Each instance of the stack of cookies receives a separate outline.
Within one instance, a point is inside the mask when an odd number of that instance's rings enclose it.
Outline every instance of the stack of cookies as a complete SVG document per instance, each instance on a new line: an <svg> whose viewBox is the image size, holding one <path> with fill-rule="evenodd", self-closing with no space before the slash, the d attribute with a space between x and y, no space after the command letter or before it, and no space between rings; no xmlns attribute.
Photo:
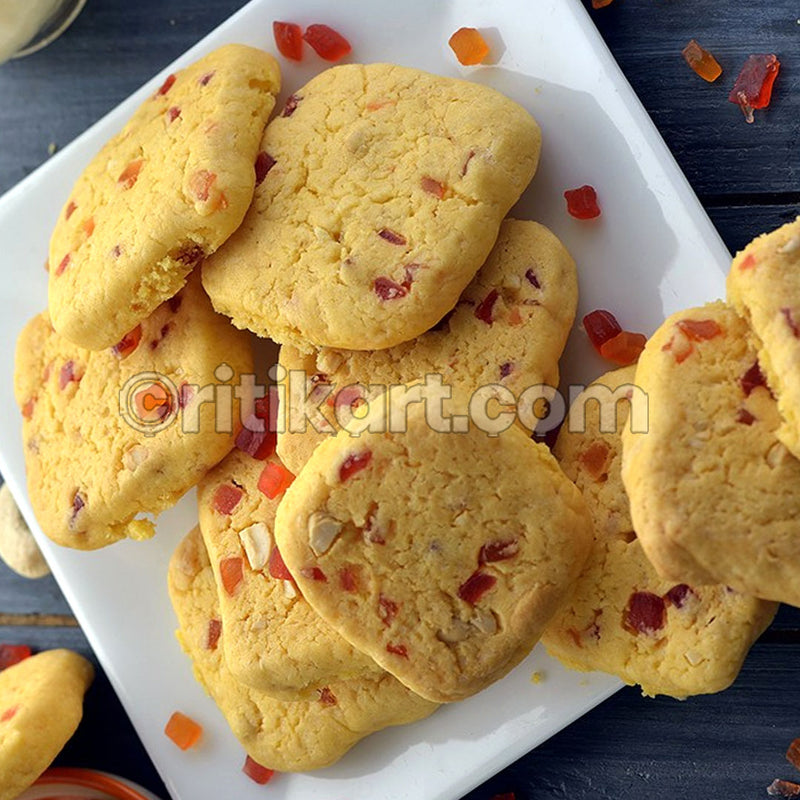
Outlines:
<svg viewBox="0 0 800 800"><path fill-rule="evenodd" d="M18 339L16 389L22 414L30 498L42 530L60 545L86 550L155 534L152 518L196 485L199 525L177 547L169 568L169 587L184 650L252 760L274 770L310 770L333 763L365 734L428 716L440 704L465 699L507 674L543 636L550 650L572 667L611 671L651 692L680 696L722 689L733 680L750 645L774 614L776 595L688 549L692 518L709 498L713 457L735 472L739 462L712 430L727 399L712 386L696 409L695 434L650 431L645 447L625 439L616 405L589 415L582 433L564 430L553 453L532 439L578 306L576 265L556 236L538 223L504 218L535 174L541 145L539 126L523 108L487 87L381 63L330 68L296 91L268 124L281 83L277 63L264 52L232 44L170 77L93 160L67 200L50 242L49 310L31 321ZM667 409L691 395L667 370L711 346L710 324L735 328L733 311L711 308L699 325L671 323L683 338L649 346L635 379L661 374ZM776 487L791 458L768 444L776 423L742 450L742 458L766 446L759 481L740 476L759 495L737 522L743 531L774 501L794 506ZM255 334L281 345L270 391L257 391L251 345ZM695 435L708 446L695 484L679 480ZM712 357L720 376L751 351ZM532 391L529 411L511 424L509 407ZM687 367L697 387L712 374L705 362ZM633 368L604 378L615 389L634 380ZM786 524L765 549L781 560ZM751 402L772 404L761 383ZM606 431L608 411L619 425Z"/></svg>

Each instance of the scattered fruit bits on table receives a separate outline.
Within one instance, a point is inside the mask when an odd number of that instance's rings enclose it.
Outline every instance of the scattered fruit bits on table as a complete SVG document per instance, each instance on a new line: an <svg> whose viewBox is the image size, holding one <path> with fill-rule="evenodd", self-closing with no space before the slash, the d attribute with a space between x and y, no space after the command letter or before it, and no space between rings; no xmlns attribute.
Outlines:
<svg viewBox="0 0 800 800"><path fill-rule="evenodd" d="M746 121L751 124L754 120L753 110L766 108L770 104L773 86L780 68L780 62L775 54L760 54L749 56L736 79L728 98L730 102L738 104L742 108Z"/></svg>
<svg viewBox="0 0 800 800"><path fill-rule="evenodd" d="M786 759L794 766L798 769L800 769L800 738L798 738L793 740L786 752Z"/></svg>
<svg viewBox="0 0 800 800"><path fill-rule="evenodd" d="M564 196L566 200L568 213L576 219L585 220L593 219L599 217L601 213L600 207L597 202L597 197L595 189L589 185L584 185L575 189L565 191Z"/></svg>
<svg viewBox="0 0 800 800"><path fill-rule="evenodd" d="M516 795L512 791L511 793L507 793L495 795L491 800L516 800ZM611 1L610 0L606 0L606 4ZM604 0L600 0L601 2Z"/></svg>
<svg viewBox="0 0 800 800"><path fill-rule="evenodd" d="M604 358L621 366L626 366L636 362L646 343L646 338L643 334L635 333L623 330L613 314L608 311L599 309L591 312L583 318L583 326L595 350Z"/></svg>
<svg viewBox="0 0 800 800"><path fill-rule="evenodd" d="M279 21L273 21L273 32L276 45L281 55L288 59L298 61L302 60L303 37L302 30L298 24Z"/></svg>
<svg viewBox="0 0 800 800"><path fill-rule="evenodd" d="M767 795L785 798L791 798L800 797L800 785L796 783L782 780L776 779L767 788Z"/></svg>
<svg viewBox="0 0 800 800"><path fill-rule="evenodd" d="M31 648L25 645L0 644L0 670L5 669L18 663L31 656Z"/></svg>
<svg viewBox="0 0 800 800"><path fill-rule="evenodd" d="M713 55L699 44L696 40L692 39L681 52L683 56L690 68L702 78L708 82L714 82L721 74L723 70Z"/></svg>
<svg viewBox="0 0 800 800"><path fill-rule="evenodd" d="M598 9L603 8L611 4L614 0L592 0L592 9Z"/></svg>
<svg viewBox="0 0 800 800"><path fill-rule="evenodd" d="M241 771L259 785L264 785L270 781L274 774L274 770L269 769L260 765L248 755Z"/></svg>
<svg viewBox="0 0 800 800"><path fill-rule="evenodd" d="M313 24L308 27L302 37L322 59L332 62L338 61L350 53L352 49L350 43L338 32L324 24Z"/></svg>
<svg viewBox="0 0 800 800"><path fill-rule="evenodd" d="M202 727L193 720L180 712L174 712L167 723L164 730L165 734L182 750L187 750L197 744L202 734Z"/></svg>
<svg viewBox="0 0 800 800"><path fill-rule="evenodd" d="M461 27L449 39L449 45L454 52L460 64L467 66L476 65L483 62L489 52L489 46L479 31L475 28Z"/></svg>

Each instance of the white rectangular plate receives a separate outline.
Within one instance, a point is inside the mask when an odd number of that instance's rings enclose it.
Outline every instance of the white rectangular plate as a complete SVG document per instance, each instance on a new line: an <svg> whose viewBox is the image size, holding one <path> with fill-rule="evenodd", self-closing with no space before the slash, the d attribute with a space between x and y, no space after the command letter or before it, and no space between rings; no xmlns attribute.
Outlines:
<svg viewBox="0 0 800 800"><path fill-rule="evenodd" d="M255 0L0 200L0 297L0 468L22 506L64 592L175 800L264 798L264 791L241 774L244 755L216 709L197 684L173 636L175 622L166 591L166 563L176 543L196 522L193 494L159 519L157 538L147 543L124 542L97 553L74 552L53 546L38 530L26 496L19 416L12 394L14 341L25 322L46 305L46 275L43 268L52 223L84 165L168 73L228 41L274 49L271 21L325 22L344 32L353 43L353 60L394 62L489 84L525 105L541 123L544 139L541 168L514 214L546 223L562 238L580 265L581 315L599 306L616 312L625 328L650 333L668 313L722 295L729 254L578 0L454 0L444 4L420 0L364 0L334 4L324 0ZM509 676L471 700L443 708L426 721L377 734L360 744L337 765L315 774L276 776L268 791L273 800L402 800L454 800L587 711L619 688L616 678L567 672L538 649ZM447 45L448 37L463 24L483 29L490 40L496 64L472 69L460 68ZM589 381L605 369L576 326L563 367L566 382ZM181 753L163 734L164 723L176 708L202 722L206 733L199 749ZM562 191L587 183L597 187L603 214L599 220L581 223L567 216ZM308 50L301 67L282 61L286 96L326 65ZM545 675L541 683L530 682L534 670Z"/></svg>

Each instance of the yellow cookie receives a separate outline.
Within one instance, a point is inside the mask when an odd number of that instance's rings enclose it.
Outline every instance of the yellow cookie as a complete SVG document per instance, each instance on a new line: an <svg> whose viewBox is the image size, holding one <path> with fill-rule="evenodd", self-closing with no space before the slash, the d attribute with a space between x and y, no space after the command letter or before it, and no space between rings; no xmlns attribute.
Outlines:
<svg viewBox="0 0 800 800"><path fill-rule="evenodd" d="M42 652L24 660L0 672L0 800L14 800L47 768L76 730L83 714L83 698L94 677L93 667L85 658L71 651L60 649Z"/></svg>
<svg viewBox="0 0 800 800"><path fill-rule="evenodd" d="M274 546L274 519L280 496L269 499L258 486L263 473L287 475L276 456L260 461L236 449L198 484L200 529L212 564L218 591L221 623L225 631L224 650L228 668L236 679L276 697L296 698L298 692L312 690L333 681L351 676L380 675L383 671L368 657L357 651L321 620L300 594Z"/></svg>
<svg viewBox="0 0 800 800"><path fill-rule="evenodd" d="M579 492L562 473L547 448L533 442L515 426L492 438L475 429L463 434L440 434L429 428L421 405L408 411L407 433L363 433L355 439L345 430L320 445L284 497L278 509L275 532L282 556L311 606L343 636L417 693L437 702L455 701L476 693L507 673L531 650L547 622L568 594L592 542L590 517Z"/></svg>
<svg viewBox="0 0 800 800"><path fill-rule="evenodd" d="M800 218L756 239L734 258L727 282L728 300L747 321L757 336L759 365L776 397L782 423L775 434L796 457L800 457L800 373L797 368L800 361Z"/></svg>
<svg viewBox="0 0 800 800"><path fill-rule="evenodd" d="M542 384L558 386L558 362L574 319L577 297L577 279L574 261L555 235L537 222L504 220L497 242L483 267L462 294L454 311L439 326L416 339L385 350L359 352L323 348L306 356L289 344L280 349L280 364L288 372L285 381L289 414L278 437L278 453L293 472L298 473L318 444L338 430L337 415L348 411L339 407L386 390L390 385L411 383L428 375L441 376L442 383L468 395L483 386L500 385L520 398L527 388Z"/></svg>
<svg viewBox="0 0 800 800"><path fill-rule="evenodd" d="M238 406L229 396L239 374L252 372L252 356L248 336L232 328L224 317L214 313L196 275L179 294L163 305L114 348L99 352L80 349L53 331L46 312L29 321L16 343L15 396L22 413L28 490L32 506L42 530L57 543L79 549L95 549L127 537L141 539L154 535L154 523L144 516L169 508L233 447L233 432Z"/></svg>
<svg viewBox="0 0 800 800"><path fill-rule="evenodd" d="M593 516L595 536L593 548L569 601L549 625L541 638L549 652L568 666L581 670L601 670L615 674L630 684L640 684L645 695L667 694L678 698L720 691L732 684L752 643L767 628L777 609L777 604L748 597L723 586L694 586L660 578L647 559L634 530L620 473L622 456L621 432L628 424L629 402L625 395L637 392L634 403L648 402L633 385L636 368L632 366L603 375L573 402L573 415L581 414L583 425L567 424L561 429L554 452L567 476L579 487Z"/></svg>
<svg viewBox="0 0 800 800"><path fill-rule="evenodd" d="M344 65L324 71L291 96L282 114L268 125L262 144L269 166L241 228L203 267L204 284L216 308L232 317L234 324L307 352L313 345L366 350L386 348L411 339L432 327L452 308L493 247L501 221L533 177L540 151L540 128L524 108L485 86L387 64Z"/></svg>
<svg viewBox="0 0 800 800"><path fill-rule="evenodd" d="M176 549L169 566L169 593L179 621L178 639L192 661L196 677L215 701L249 756L264 767L281 771L305 771L328 766L343 756L357 741L382 728L413 722L431 714L437 706L413 694L388 674L334 681L319 690L314 697L282 701L238 682L229 671L222 656L225 631L212 623L219 619L218 599L213 574L199 533L195 528ZM212 627L217 632L209 638Z"/></svg>
<svg viewBox="0 0 800 800"><path fill-rule="evenodd" d="M796 579L800 561L800 464L775 436L781 422L777 406L758 371L756 343L745 321L722 302L680 312L667 319L647 344L637 366L636 382L649 397L649 428L647 433L623 432L622 478L630 500L633 523L645 552L663 578L692 584L719 583L749 595L800 606L800 585Z"/></svg>
<svg viewBox="0 0 800 800"><path fill-rule="evenodd" d="M77 182L56 223L50 245L49 309L55 330L69 340L90 350L111 347L186 283L186 276L205 256L215 251L239 226L252 199L259 142L281 84L277 62L265 52L241 45L225 45L187 68L169 77L157 92L140 107L122 131L96 155Z"/></svg>

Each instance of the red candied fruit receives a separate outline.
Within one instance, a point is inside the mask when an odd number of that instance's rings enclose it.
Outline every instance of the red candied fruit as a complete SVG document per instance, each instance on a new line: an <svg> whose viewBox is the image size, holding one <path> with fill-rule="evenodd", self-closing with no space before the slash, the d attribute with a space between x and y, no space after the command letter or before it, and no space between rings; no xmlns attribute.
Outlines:
<svg viewBox="0 0 800 800"><path fill-rule="evenodd" d="M371 461L372 457L372 452L368 450L348 455L342 463L339 470L339 478L341 482L346 481L355 474L367 467Z"/></svg>
<svg viewBox="0 0 800 800"><path fill-rule="evenodd" d="M166 114L169 122L174 122L181 114L181 110L178 106L173 106L168 108Z"/></svg>
<svg viewBox="0 0 800 800"><path fill-rule="evenodd" d="M251 414L244 422L242 428L237 435L235 441L235 447L258 460L264 460L275 452L276 442L276 434L274 430L270 430L270 426L266 420L256 414Z"/></svg>
<svg viewBox="0 0 800 800"><path fill-rule="evenodd" d="M60 276L66 269L69 265L71 261L71 254L69 253L62 258L54 273L55 276Z"/></svg>
<svg viewBox="0 0 800 800"><path fill-rule="evenodd" d="M72 215L77 207L74 201L70 200L66 207L64 215L66 220L70 220L69 219Z"/></svg>
<svg viewBox="0 0 800 800"><path fill-rule="evenodd" d="M333 706L337 705L337 698L330 689L330 688L326 686L319 690L319 700L322 705L327 706Z"/></svg>
<svg viewBox="0 0 800 800"><path fill-rule="evenodd" d="M403 644L388 643L386 646L386 650L390 653L406 659L408 659L408 654L407 647Z"/></svg>
<svg viewBox="0 0 800 800"><path fill-rule="evenodd" d="M203 86L207 86L215 75L215 71L210 71L201 76L197 81L199 85Z"/></svg>
<svg viewBox="0 0 800 800"><path fill-rule="evenodd" d="M600 353L602 357L620 366L627 366L636 362L643 351L647 340L643 334L623 331L602 344L600 348Z"/></svg>
<svg viewBox="0 0 800 800"><path fill-rule="evenodd" d="M379 236L388 242L394 245L406 245L406 238L400 234L388 228L383 228L378 233Z"/></svg>
<svg viewBox="0 0 800 800"><path fill-rule="evenodd" d="M260 151L256 157L255 166L255 185L257 186L261 184L269 172L277 162L270 154L265 151Z"/></svg>
<svg viewBox="0 0 800 800"><path fill-rule="evenodd" d="M766 108L770 104L773 86L780 68L780 62L775 54L758 54L749 56L736 79L729 95L729 101L740 106L748 123L754 122L753 110Z"/></svg>
<svg viewBox="0 0 800 800"><path fill-rule="evenodd" d="M475 605L483 595L487 593L496 583L497 579L493 576L478 569L458 588L458 597L471 605Z"/></svg>
<svg viewBox="0 0 800 800"><path fill-rule="evenodd" d="M30 420L33 414L36 402L36 397L32 397L25 402L22 408L21 412L24 419Z"/></svg>
<svg viewBox="0 0 800 800"><path fill-rule="evenodd" d="M693 341L698 342L710 340L721 334L722 330L718 323L712 319L700 320L684 319L677 322L677 327L685 334L687 338Z"/></svg>
<svg viewBox="0 0 800 800"><path fill-rule="evenodd" d="M601 212L600 208L597 202L597 197L595 189L589 185L584 185L578 188L564 192L564 196L566 200L568 213L573 217L580 220L587 220L596 218L600 216Z"/></svg>
<svg viewBox="0 0 800 800"><path fill-rule="evenodd" d="M747 426L751 426L756 420L756 417L750 412L746 409L742 408L737 411L736 421Z"/></svg>
<svg viewBox="0 0 800 800"><path fill-rule="evenodd" d="M159 95L165 95L170 89L176 80L176 76L174 74L170 74L159 89L156 94Z"/></svg>
<svg viewBox="0 0 800 800"><path fill-rule="evenodd" d="M274 499L285 492L295 479L295 476L281 464L273 462L269 462L265 466L258 480L258 488L268 499Z"/></svg>
<svg viewBox="0 0 800 800"><path fill-rule="evenodd" d="M399 610L399 607L397 603L381 594L379 597L378 608L378 615L385 626L389 627L394 620Z"/></svg>
<svg viewBox="0 0 800 800"><path fill-rule="evenodd" d="M775 779L767 788L767 795L785 798L793 798L800 797L800 784L779 779Z"/></svg>
<svg viewBox="0 0 800 800"><path fill-rule="evenodd" d="M750 269L754 269L757 263L755 256L751 252L744 257L739 266L740 271L746 271Z"/></svg>
<svg viewBox="0 0 800 800"><path fill-rule="evenodd" d="M786 758L795 768L800 769L800 738L795 738L790 744L785 755Z"/></svg>
<svg viewBox="0 0 800 800"><path fill-rule="evenodd" d="M492 289L476 308L474 313L476 318L491 326L493 322L493 312L494 306L499 296L498 290Z"/></svg>
<svg viewBox="0 0 800 800"><path fill-rule="evenodd" d="M222 484L217 489L214 495L212 503L213 508L218 512L225 515L230 515L240 501L243 495L243 491L239 487L228 484Z"/></svg>
<svg viewBox="0 0 800 800"><path fill-rule="evenodd" d="M314 566L315 567L307 567L300 569L300 574L304 577L319 582L327 582L327 577L323 571L318 567Z"/></svg>
<svg viewBox="0 0 800 800"><path fill-rule="evenodd" d="M0 671L20 662L31 656L32 652L30 647L26 645L0 644Z"/></svg>
<svg viewBox="0 0 800 800"><path fill-rule="evenodd" d="M0 715L0 722L4 722L8 721L14 717L18 711L20 707L19 705L15 705L8 708Z"/></svg>
<svg viewBox="0 0 800 800"><path fill-rule="evenodd" d="M757 360L739 380L740 385L745 396L749 396L759 386L767 388L766 379Z"/></svg>
<svg viewBox="0 0 800 800"><path fill-rule="evenodd" d="M387 277L381 276L376 278L373 284L373 289L376 295L383 301L388 301L402 298L408 294L408 289L392 280Z"/></svg>
<svg viewBox="0 0 800 800"><path fill-rule="evenodd" d="M298 106L300 99L301 101L303 97L293 94L288 97L283 110L282 109L281 117L291 117Z"/></svg>
<svg viewBox="0 0 800 800"><path fill-rule="evenodd" d="M357 566L349 565L342 568L339 572L339 578L341 587L345 592L353 593L358 591L358 577Z"/></svg>
<svg viewBox="0 0 800 800"><path fill-rule="evenodd" d="M206 636L205 649L212 651L216 650L222 630L222 625L220 619L211 619L208 623Z"/></svg>
<svg viewBox="0 0 800 800"><path fill-rule="evenodd" d="M81 377L75 374L75 365L73 360L68 360L62 367L59 374L59 386L62 391L72 382L80 383Z"/></svg>
<svg viewBox="0 0 800 800"><path fill-rule="evenodd" d="M510 539L508 540L496 540L483 545L479 554L479 565L510 559L517 555L519 551L519 543L517 539Z"/></svg>
<svg viewBox="0 0 800 800"><path fill-rule="evenodd" d="M678 584L666 592L664 599L678 609L681 609L691 597L695 596L695 594L691 587L685 584Z"/></svg>
<svg viewBox="0 0 800 800"><path fill-rule="evenodd" d="M117 179L117 183L122 190L129 190L134 186L137 181L145 159L136 159L128 164Z"/></svg>
<svg viewBox="0 0 800 800"><path fill-rule="evenodd" d="M539 280L533 268L528 268L525 273L525 277L532 286L537 289L541 289L541 285Z"/></svg>
<svg viewBox="0 0 800 800"><path fill-rule="evenodd" d="M628 605L623 614L623 626L631 633L653 635L663 628L666 623L666 606L664 600L659 596L649 592L634 592L629 599Z"/></svg>
<svg viewBox="0 0 800 800"><path fill-rule="evenodd" d="M301 27L294 23L279 21L273 21L273 33L276 45L279 51L285 58L296 61L302 61L303 36Z"/></svg>
<svg viewBox="0 0 800 800"><path fill-rule="evenodd" d="M795 339L796 338L800 338L800 328L794 318L792 309L784 307L786 308L781 308L781 312L784 317L786 323L790 329Z"/></svg>
<svg viewBox="0 0 800 800"><path fill-rule="evenodd" d="M127 334L115 345L111 349L114 356L121 360L125 358L135 351L141 341L142 333L141 325L137 325L134 329Z"/></svg>
<svg viewBox="0 0 800 800"><path fill-rule="evenodd" d="M439 199L443 199L445 192L445 186L440 182L428 176L423 176L421 180L421 187L426 193L434 195Z"/></svg>
<svg viewBox="0 0 800 800"><path fill-rule="evenodd" d="M202 727L192 719L180 712L174 712L167 723L164 730L165 734L182 750L187 750L197 744L202 734Z"/></svg>
<svg viewBox="0 0 800 800"><path fill-rule="evenodd" d="M516 795L512 792L508 793L500 794L494 796L491 800L516 800Z"/></svg>
<svg viewBox="0 0 800 800"><path fill-rule="evenodd" d="M262 766L255 761L248 755L242 768L242 772L248 777L256 783L260 785L265 785L271 780L275 773L275 771Z"/></svg>
<svg viewBox="0 0 800 800"><path fill-rule="evenodd" d="M220 579L225 592L232 597L243 580L243 560L239 557L230 557L221 560L219 565Z"/></svg>
<svg viewBox="0 0 800 800"><path fill-rule="evenodd" d="M294 581L293 577L284 562L277 546L272 549L269 559L268 568L269 575L279 580L285 580Z"/></svg>
<svg viewBox="0 0 800 800"><path fill-rule="evenodd" d="M601 354L601 349L604 344L620 334L623 330L613 314L609 311L598 309L587 314L583 319L583 326L593 346L598 353Z"/></svg>
<svg viewBox="0 0 800 800"><path fill-rule="evenodd" d="M325 24L312 24L306 28L303 38L322 59L332 62L338 61L350 53L352 49L348 40L335 30Z"/></svg>

